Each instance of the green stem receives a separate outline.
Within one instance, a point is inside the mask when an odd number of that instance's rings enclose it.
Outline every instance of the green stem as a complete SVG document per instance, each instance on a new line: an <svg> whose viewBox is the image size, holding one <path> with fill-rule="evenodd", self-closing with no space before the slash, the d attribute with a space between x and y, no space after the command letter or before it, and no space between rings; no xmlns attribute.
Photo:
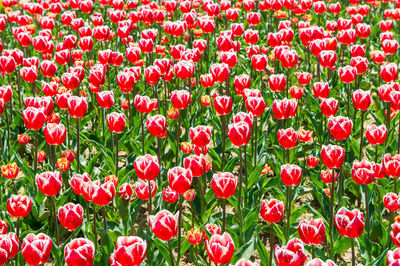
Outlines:
<svg viewBox="0 0 400 266"><path fill-rule="evenodd" d="M331 234L330 245L330 259L333 260L333 248L334 244L333 237L334 227L333 229L334 213L334 192L335 176L335 172L333 169L332 173L331 188L330 194L331 192L330 205L330 230Z"/></svg>
<svg viewBox="0 0 400 266"><path fill-rule="evenodd" d="M287 243L289 241L290 233L290 224L291 206L291 197L292 191L291 186L286 186L287 195L286 202L287 214L286 235L286 239Z"/></svg>
<svg viewBox="0 0 400 266"><path fill-rule="evenodd" d="M174 262L173 252L172 251L171 241L172 240L168 241L168 247L170 255L171 265L173 266L175 265Z"/></svg>
<svg viewBox="0 0 400 266"><path fill-rule="evenodd" d="M92 201L93 215L93 225L94 239L95 249L97 249L98 242L97 237L97 226L96 222L97 224L96 211L95 205Z"/></svg>
<svg viewBox="0 0 400 266"><path fill-rule="evenodd" d="M274 234L273 223L271 223L270 226L270 249L269 264L267 265L271 266L273 265L274 247Z"/></svg>
<svg viewBox="0 0 400 266"><path fill-rule="evenodd" d="M178 240L177 257L177 264L178 266L180 261L181 243L181 238L182 220L182 206L183 198L182 194L179 194L179 208L178 225Z"/></svg>
<svg viewBox="0 0 400 266"><path fill-rule="evenodd" d="M59 243L59 232L57 223L57 219L55 207L54 197L50 197L52 208L52 212L54 223L55 232L56 236L56 244L58 247Z"/></svg>

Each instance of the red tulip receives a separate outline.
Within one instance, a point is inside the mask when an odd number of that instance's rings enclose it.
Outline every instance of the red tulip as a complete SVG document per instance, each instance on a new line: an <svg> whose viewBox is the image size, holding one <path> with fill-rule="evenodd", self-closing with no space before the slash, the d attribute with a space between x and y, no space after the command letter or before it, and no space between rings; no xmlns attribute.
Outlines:
<svg viewBox="0 0 400 266"><path fill-rule="evenodd" d="M179 194L181 194L187 191L190 187L192 183L192 173L190 169L186 169L178 166L179 167L175 167L168 170L168 182L170 186L173 190Z"/></svg>
<svg viewBox="0 0 400 266"><path fill-rule="evenodd" d="M268 61L268 57L265 55L259 54L255 54L257 55L252 55L251 60L252 65L255 70L258 71L265 71L265 70L267 67Z"/></svg>
<svg viewBox="0 0 400 266"><path fill-rule="evenodd" d="M328 117L332 116L336 114L338 109L338 100L337 100L333 98L327 98L325 99L321 99L321 102L320 107L323 114L327 117Z"/></svg>
<svg viewBox="0 0 400 266"><path fill-rule="evenodd" d="M191 101L192 97L189 91L183 90L175 90L171 92L171 97L170 99L171 103L174 107L174 108L179 110L186 109Z"/></svg>
<svg viewBox="0 0 400 266"><path fill-rule="evenodd" d="M95 253L95 247L92 241L85 238L77 238L72 240L65 246L64 250L64 254L65 262L68 266L91 265L93 264Z"/></svg>
<svg viewBox="0 0 400 266"><path fill-rule="evenodd" d="M226 172L224 173L217 173L213 175L211 182L211 186L217 198L228 198L234 195L238 184L238 178L233 176L233 174Z"/></svg>
<svg viewBox="0 0 400 266"><path fill-rule="evenodd" d="M392 230L390 233L390 236L394 244L398 247L400 246L400 223L398 222L394 222L396 223L391 224Z"/></svg>
<svg viewBox="0 0 400 266"><path fill-rule="evenodd" d="M301 182L302 174L302 170L299 166L291 164L285 164L281 166L281 171L280 175L283 182L286 186L296 186Z"/></svg>
<svg viewBox="0 0 400 266"><path fill-rule="evenodd" d="M276 223L280 221L283 217L285 212L285 206L283 202L276 199L272 199L268 200L264 200L262 201L260 210L260 214L264 220L270 223Z"/></svg>
<svg viewBox="0 0 400 266"><path fill-rule="evenodd" d="M63 206L59 207L57 215L61 225L65 228L69 230L74 230L76 229L82 224L84 211L81 205L72 203L68 203Z"/></svg>
<svg viewBox="0 0 400 266"><path fill-rule="evenodd" d="M317 219L313 220L307 221L309 220L304 220L300 221L298 228L298 231L300 238L305 244L310 245L317 245L321 243L321 242L325 240L325 226L322 218Z"/></svg>
<svg viewBox="0 0 400 266"><path fill-rule="evenodd" d="M354 181L359 184L368 184L372 183L375 177L374 166L375 163L364 160L360 161L362 162L353 162L353 166L351 170L352 176Z"/></svg>
<svg viewBox="0 0 400 266"><path fill-rule="evenodd" d="M9 259L10 258L10 254L11 246L12 245L10 237L7 235L4 234L0 235L0 263L1 265L5 265Z"/></svg>
<svg viewBox="0 0 400 266"><path fill-rule="evenodd" d="M64 141L66 137L66 134L67 130L65 126L61 124L60 124L51 123L47 124L43 131L46 141L49 145L61 145Z"/></svg>
<svg viewBox="0 0 400 266"><path fill-rule="evenodd" d="M4 177L8 179L12 179L17 177L19 172L19 169L16 163L15 162L13 163L9 163L6 165L2 165L1 168L1 173Z"/></svg>
<svg viewBox="0 0 400 266"><path fill-rule="evenodd" d="M382 162L385 171L388 176L400 177L400 155L398 154L392 157L390 154L385 154L383 159Z"/></svg>
<svg viewBox="0 0 400 266"><path fill-rule="evenodd" d="M148 182L145 182L142 180L136 183L135 184L135 191L138 197L142 200L149 200L149 191ZM157 186L155 182L154 181L150 181L151 191L151 193L152 199L155 195L157 190Z"/></svg>
<svg viewBox="0 0 400 266"><path fill-rule="evenodd" d="M144 240L137 236L119 236L117 240L114 252L110 255L110 263L112 266L123 265L140 265L146 256L147 248L147 241Z"/></svg>
<svg viewBox="0 0 400 266"><path fill-rule="evenodd" d="M178 200L179 194L177 193L168 186L162 192L163 197L163 201L170 203L174 203Z"/></svg>
<svg viewBox="0 0 400 266"><path fill-rule="evenodd" d="M113 112L107 115L107 123L109 128L111 132L118 133L122 132L126 124L126 119L124 114L122 113Z"/></svg>
<svg viewBox="0 0 400 266"><path fill-rule="evenodd" d="M71 96L68 99L68 109L70 116L74 117L75 118L82 118L85 114L88 108L88 106L87 101L85 97Z"/></svg>
<svg viewBox="0 0 400 266"><path fill-rule="evenodd" d="M44 264L49 259L51 251L52 246L52 242L51 238L46 235L42 233L37 234L29 233L23 240L21 247L21 251L22 255L25 260L29 265L33 265Z"/></svg>
<svg viewBox="0 0 400 266"><path fill-rule="evenodd" d="M135 172L138 177L144 181L153 180L157 177L160 171L160 168L157 156L152 156L148 154L147 154L143 156L139 156L135 159L134 166Z"/></svg>
<svg viewBox="0 0 400 266"><path fill-rule="evenodd" d="M392 251L393 250L388 250L386 257L387 266L395 266L399 264L400 262L400 248L396 248L396 249Z"/></svg>
<svg viewBox="0 0 400 266"><path fill-rule="evenodd" d="M133 190L129 183L123 183L119 189L118 197L122 197L124 201L129 201L133 193Z"/></svg>
<svg viewBox="0 0 400 266"><path fill-rule="evenodd" d="M189 130L189 135L191 140L196 146L203 147L207 146L209 144L211 137L211 127L207 126L203 126L199 125L201 126L191 127Z"/></svg>
<svg viewBox="0 0 400 266"><path fill-rule="evenodd" d="M302 128L297 131L298 135L298 139L303 142L307 142L312 138L313 134L313 132L309 130L305 130Z"/></svg>
<svg viewBox="0 0 400 266"><path fill-rule="evenodd" d="M396 211L400 209L400 197L394 193L390 192L383 196L383 203L386 209L387 209L390 211Z"/></svg>
<svg viewBox="0 0 400 266"><path fill-rule="evenodd" d="M307 256L304 249L302 242L298 239L294 238L288 241L286 246L279 247L278 243L275 245L274 250L274 256L277 264L280 265L286 265L299 266L304 265L305 261L307 260Z"/></svg>
<svg viewBox="0 0 400 266"><path fill-rule="evenodd" d="M199 177L203 175L205 173L206 169L206 160L203 154L199 154L201 155L190 155L184 159L184 167L191 170L193 178L194 177Z"/></svg>
<svg viewBox="0 0 400 266"><path fill-rule="evenodd" d="M330 90L329 85L328 83L322 82L315 82L313 85L313 93L315 97L320 99L329 97Z"/></svg>
<svg viewBox="0 0 400 266"><path fill-rule="evenodd" d="M344 161L345 156L345 152L343 148L341 146L333 145L329 145L331 144L327 145L323 145L321 149L321 158L325 166L329 168L340 168L342 165Z"/></svg>
<svg viewBox="0 0 400 266"><path fill-rule="evenodd" d="M210 260L216 264L225 264L229 263L232 258L235 248L234 243L231 237L228 233L224 232L222 235L216 234L212 235L210 239L205 241L206 250Z"/></svg>
<svg viewBox="0 0 400 266"><path fill-rule="evenodd" d="M337 60L337 56L336 52L329 50L322 50L318 55L319 62L322 67L329 68L334 68Z"/></svg>
<svg viewBox="0 0 400 266"><path fill-rule="evenodd" d="M226 115L230 113L232 109L232 98L229 96L218 96L214 98L213 104L217 114L222 115Z"/></svg>
<svg viewBox="0 0 400 266"><path fill-rule="evenodd" d="M301 72L303 73L298 73L297 76L297 80L299 84L304 85L308 85L310 83L311 79L311 74L307 72Z"/></svg>
<svg viewBox="0 0 400 266"><path fill-rule="evenodd" d="M350 135L352 130L353 124L351 120L345 117L339 116L333 117L335 116L331 116L328 121L328 125L329 131L333 137L334 138L338 140L340 140L347 139Z"/></svg>
<svg viewBox="0 0 400 266"><path fill-rule="evenodd" d="M294 99L289 99L291 100L284 98L286 99L280 100L278 99L273 101L272 109L274 116L278 119L285 119L289 118L294 117L297 112L298 102Z"/></svg>
<svg viewBox="0 0 400 266"><path fill-rule="evenodd" d="M332 183L332 179L333 171L330 169L326 169L328 170L321 170L321 178L324 183L328 184ZM338 174L337 170L335 173L334 171L334 182L338 181L337 180Z"/></svg>
<svg viewBox="0 0 400 266"><path fill-rule="evenodd" d="M247 123L243 121L237 123L229 124L228 127L228 136L231 142L236 146L240 146L247 145L250 139L251 133L251 129L248 123Z"/></svg>
<svg viewBox="0 0 400 266"><path fill-rule="evenodd" d="M116 192L115 186L114 182L110 181L106 182L102 184L98 181L94 181L91 185L90 191L91 195L90 196L92 201L97 205L101 206L105 206L109 204L115 196Z"/></svg>
<svg viewBox="0 0 400 266"><path fill-rule="evenodd" d="M181 60L174 65L174 71L177 77L181 79L187 79L191 77L194 73L195 68L194 64L190 59L189 61L185 60Z"/></svg>
<svg viewBox="0 0 400 266"><path fill-rule="evenodd" d="M398 72L398 68L396 64L394 63L388 63L388 64L380 66L380 75L384 82L391 82L396 80L397 78Z"/></svg>
<svg viewBox="0 0 400 266"><path fill-rule="evenodd" d="M249 126L251 128L253 124L253 114L251 113L239 112L235 115L233 115L232 120L233 123L237 123L242 121L247 123Z"/></svg>
<svg viewBox="0 0 400 266"><path fill-rule="evenodd" d="M138 94L137 94L134 99L134 103L136 110L141 113L150 113L155 108L155 104L153 100L152 100L147 96L142 96Z"/></svg>
<svg viewBox="0 0 400 266"><path fill-rule="evenodd" d="M369 91L364 91L360 89L358 89L352 93L352 98L354 106L357 110L362 110L364 111L368 109L372 102L371 92Z"/></svg>
<svg viewBox="0 0 400 266"><path fill-rule="evenodd" d="M366 72L366 71L368 67L368 62L367 58L361 57L362 56L358 56L356 57L352 57L350 63L351 66L356 68L357 70L357 74L360 75Z"/></svg>
<svg viewBox="0 0 400 266"><path fill-rule="evenodd" d="M318 165L319 161L320 160L316 157L310 155L310 156L307 157L307 166L310 168L314 168Z"/></svg>
<svg viewBox="0 0 400 266"><path fill-rule="evenodd" d="M210 69L213 79L216 82L222 82L226 81L230 73L228 65L224 63L216 63L211 66Z"/></svg>
<svg viewBox="0 0 400 266"><path fill-rule="evenodd" d="M203 239L203 236L199 229L195 228L191 228L187 233L187 238L190 244L193 245L197 245L201 243Z"/></svg>
<svg viewBox="0 0 400 266"><path fill-rule="evenodd" d="M350 211L344 207L343 207L339 209L334 218L335 225L340 234L343 236L351 238L355 238L359 237L362 233L364 229L364 218L362 213L356 209L354 209Z"/></svg>
<svg viewBox="0 0 400 266"><path fill-rule="evenodd" d="M62 186L62 180L61 173L57 171L53 172L44 172L40 174L37 174L35 179L36 183L37 186L42 193L47 196L55 196L60 190Z"/></svg>
<svg viewBox="0 0 400 266"><path fill-rule="evenodd" d="M296 51L294 50L288 50L284 52L283 52L280 58L281 63L284 68L292 68L296 66L298 58L298 55Z"/></svg>
<svg viewBox="0 0 400 266"><path fill-rule="evenodd" d="M293 128L290 128L286 129L279 129L277 134L277 138L279 143L283 148L288 149L294 148L297 144L298 140L298 134Z"/></svg>
<svg viewBox="0 0 400 266"><path fill-rule="evenodd" d="M284 90L286 86L286 79L284 75L282 74L273 74L269 76L268 82L271 90L275 92L279 92Z"/></svg>
<svg viewBox="0 0 400 266"><path fill-rule="evenodd" d="M167 210L162 210L155 215L150 215L149 220L150 226L152 230L153 233L159 238L164 241L168 241L174 237L176 236L178 228L178 218L179 212L178 212L174 215L173 215Z"/></svg>
<svg viewBox="0 0 400 266"><path fill-rule="evenodd" d="M8 228L7 223L5 221L1 220L0 221L0 235L2 235L7 234Z"/></svg>
<svg viewBox="0 0 400 266"><path fill-rule="evenodd" d="M24 123L28 129L35 130L39 130L44 124L46 118L42 108L39 108L29 107L22 111L22 115Z"/></svg>
<svg viewBox="0 0 400 266"><path fill-rule="evenodd" d="M167 122L164 116L160 115L153 115L155 116L148 117L146 122L146 126L152 136L163 138L166 137L166 130Z"/></svg>
<svg viewBox="0 0 400 266"><path fill-rule="evenodd" d="M350 83L354 81L357 76L357 69L354 67L350 66L346 66L344 67L339 67L338 74L339 72L339 76L342 82L346 83Z"/></svg>
<svg viewBox="0 0 400 266"><path fill-rule="evenodd" d="M245 101L247 111L250 113L251 113L256 117L258 117L262 115L265 109L265 107L266 105L263 97L247 97Z"/></svg>

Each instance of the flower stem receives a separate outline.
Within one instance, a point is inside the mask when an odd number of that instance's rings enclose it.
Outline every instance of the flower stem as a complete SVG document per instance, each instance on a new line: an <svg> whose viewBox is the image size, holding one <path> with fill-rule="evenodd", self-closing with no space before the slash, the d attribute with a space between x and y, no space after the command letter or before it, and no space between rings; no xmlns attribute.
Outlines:
<svg viewBox="0 0 400 266"><path fill-rule="evenodd" d="M168 241L168 245L170 256L171 264L172 266L176 265L174 263L173 253L172 250L171 241L172 240Z"/></svg>
<svg viewBox="0 0 400 266"><path fill-rule="evenodd" d="M80 135L79 122L79 118L76 118L77 134L77 151L76 155L77 161L78 172L80 172Z"/></svg>
<svg viewBox="0 0 400 266"><path fill-rule="evenodd" d="M35 157L34 166L34 172L36 176L37 173L37 165L38 149L38 137L36 129L34 132L35 132L35 154L34 159Z"/></svg>
<svg viewBox="0 0 400 266"><path fill-rule="evenodd" d="M286 233L286 239L287 243L289 241L290 233L290 224L291 206L291 197L292 191L291 186L286 186L287 196L286 201L287 215Z"/></svg>
<svg viewBox="0 0 400 266"><path fill-rule="evenodd" d="M106 208L104 205L102 209L103 220L104 230L107 231L107 225L106 212Z"/></svg>
<svg viewBox="0 0 400 266"><path fill-rule="evenodd" d="M226 136L226 128L225 130L226 124L226 117L227 116L223 115L221 117L221 122L222 126L221 131L222 129L222 148L221 169L222 173L224 171L225 163L225 154Z"/></svg>
<svg viewBox="0 0 400 266"><path fill-rule="evenodd" d="M177 265L179 265L180 258L181 244L181 237L182 219L182 206L183 198L182 194L179 194L179 208L178 225L178 240L177 257Z"/></svg>
<svg viewBox="0 0 400 266"><path fill-rule="evenodd" d="M331 234L330 245L330 259L333 260L333 248L334 244L333 237L334 227L333 229L334 213L334 191L335 175L335 171L332 171L331 189L330 194L331 192L330 205L330 230Z"/></svg>
<svg viewBox="0 0 400 266"><path fill-rule="evenodd" d="M269 264L267 265L272 266L273 264L273 254L274 246L273 248L274 244L274 234L273 223L271 223L270 226L270 241L269 239L270 243L269 242L270 246L270 251Z"/></svg>
<svg viewBox="0 0 400 266"><path fill-rule="evenodd" d="M226 225L226 200L224 197L222 200L223 217L223 222L222 233L226 232L225 231Z"/></svg>
<svg viewBox="0 0 400 266"><path fill-rule="evenodd" d="M97 249L98 242L97 241L97 226L96 221L97 223L96 219L97 221L96 214L96 210L95 205L92 201L93 215L93 223L94 239L95 249Z"/></svg>
<svg viewBox="0 0 400 266"><path fill-rule="evenodd" d="M141 121L141 125L142 141L142 152L144 155L145 151L145 140L144 125L143 113L140 113Z"/></svg>
<svg viewBox="0 0 400 266"><path fill-rule="evenodd" d="M57 222L57 219L55 207L54 197L50 197L52 208L54 224L55 231L56 237L56 244L58 247L59 241L59 234Z"/></svg>
<svg viewBox="0 0 400 266"><path fill-rule="evenodd" d="M354 240L355 239L351 238L351 244L352 260L352 266L355 266L355 251L354 244Z"/></svg>
<svg viewBox="0 0 400 266"><path fill-rule="evenodd" d="M119 154L118 133L115 133L116 137L115 136L116 142L115 140L116 150L116 160L115 164L116 170L115 174L118 179L118 175L119 167L118 165L119 161Z"/></svg>

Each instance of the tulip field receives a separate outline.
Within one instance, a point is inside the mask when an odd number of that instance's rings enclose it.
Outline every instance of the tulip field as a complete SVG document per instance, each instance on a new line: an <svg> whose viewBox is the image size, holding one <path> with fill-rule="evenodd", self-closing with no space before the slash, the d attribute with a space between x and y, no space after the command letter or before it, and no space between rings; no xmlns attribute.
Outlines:
<svg viewBox="0 0 400 266"><path fill-rule="evenodd" d="M399 69L400 0L62 0L0 0L0 265L58 265L83 266L98 265L129 266L136 265L209 266L213 265L264 266L400 265L400 86Z"/></svg>

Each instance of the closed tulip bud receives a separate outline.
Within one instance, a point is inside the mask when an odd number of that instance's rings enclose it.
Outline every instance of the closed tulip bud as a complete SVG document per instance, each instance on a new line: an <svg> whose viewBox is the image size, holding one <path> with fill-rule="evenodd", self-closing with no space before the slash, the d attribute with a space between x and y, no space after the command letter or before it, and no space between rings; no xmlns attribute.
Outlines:
<svg viewBox="0 0 400 266"><path fill-rule="evenodd" d="M87 101L85 97L72 96L68 98L68 109L70 116L71 116L75 118L82 118L85 114L88 108L88 106Z"/></svg>
<svg viewBox="0 0 400 266"><path fill-rule="evenodd" d="M313 131L307 130L305 130L302 128L297 131L298 135L298 139L303 142L307 142L311 139L313 135Z"/></svg>
<svg viewBox="0 0 400 266"><path fill-rule="evenodd" d="M352 98L354 106L356 109L366 111L372 102L371 92L369 91L364 91L360 89L358 89L352 93Z"/></svg>
<svg viewBox="0 0 400 266"><path fill-rule="evenodd" d="M40 174L37 174L35 180L37 186L42 193L47 196L55 196L60 190L62 186L62 177L60 172L56 171L54 172L44 172Z"/></svg>
<svg viewBox="0 0 400 266"><path fill-rule="evenodd" d="M110 255L110 265L140 265L145 258L147 251L147 242L139 237L137 236L119 236L117 240L114 252Z"/></svg>
<svg viewBox="0 0 400 266"><path fill-rule="evenodd" d="M277 243L274 248L274 255L277 265L304 265L304 264L307 259L307 255L306 255L304 247L302 243L299 239L295 238L293 238L287 242L287 244L288 245L280 247Z"/></svg>
<svg viewBox="0 0 400 266"><path fill-rule="evenodd" d="M154 102L147 96L142 96L138 94L137 94L134 99L134 104L137 111L141 113L150 113L154 108Z"/></svg>
<svg viewBox="0 0 400 266"><path fill-rule="evenodd" d="M383 197L383 203L386 209L390 211L396 211L400 209L400 197L396 194L391 192L386 194Z"/></svg>
<svg viewBox="0 0 400 266"><path fill-rule="evenodd" d="M237 263L233 266L258 266L260 265L256 262L253 262L244 258L241 258L241 259L237 261Z"/></svg>
<svg viewBox="0 0 400 266"><path fill-rule="evenodd" d="M198 228L191 228L187 233L187 238L188 240L191 245L197 245L201 243L203 239L203 235L202 234Z"/></svg>
<svg viewBox="0 0 400 266"><path fill-rule="evenodd" d="M136 183L135 184L135 190L138 197L143 200L149 200L149 191L148 182L145 182L142 180ZM151 194L152 198L153 198L157 190L157 186L155 182L154 181L150 181L151 189Z"/></svg>
<svg viewBox="0 0 400 266"><path fill-rule="evenodd" d="M304 85L308 85L310 83L311 79L311 74L307 72L301 72L303 73L298 73L297 76L297 81L300 83L298 84Z"/></svg>
<svg viewBox="0 0 400 266"><path fill-rule="evenodd" d="M277 134L277 138L279 143L283 148L288 149L295 147L298 141L298 134L293 128L289 128L287 129L279 129Z"/></svg>
<svg viewBox="0 0 400 266"><path fill-rule="evenodd" d="M339 140L347 139L350 135L352 130L353 124L351 120L345 117L339 116L333 117L335 116L331 116L328 121L328 126L330 134L336 139Z"/></svg>
<svg viewBox="0 0 400 266"><path fill-rule="evenodd" d="M181 60L174 65L174 71L177 77L181 79L187 79L191 77L194 73L195 68L194 64L192 60Z"/></svg>
<svg viewBox="0 0 400 266"><path fill-rule="evenodd" d="M285 50L287 51L283 52L280 58L281 63L284 68L292 68L296 66L298 59L298 55L296 51L294 50Z"/></svg>
<svg viewBox="0 0 400 266"><path fill-rule="evenodd" d="M30 140L30 136L26 133L22 134L19 134L17 139L20 144L22 145L26 145Z"/></svg>
<svg viewBox="0 0 400 266"><path fill-rule="evenodd" d="M357 70L357 74L360 75L366 72L366 71L368 67L368 62L367 58L362 57L358 56L356 57L352 57L350 62L351 66L356 68Z"/></svg>
<svg viewBox="0 0 400 266"><path fill-rule="evenodd" d="M63 206L59 207L57 215L61 225L65 228L69 230L74 230L76 229L82 224L84 211L81 205L72 203L68 203Z"/></svg>
<svg viewBox="0 0 400 266"><path fill-rule="evenodd" d="M278 99L273 101L272 110L276 119L285 119L289 118L294 117L297 112L298 102L294 99L289 99L291 100L284 98L286 99L280 100Z"/></svg>
<svg viewBox="0 0 400 266"><path fill-rule="evenodd" d="M153 233L159 238L164 241L168 241L176 236L178 228L178 220L179 212L178 212L174 215L173 215L167 210L162 210L155 215L150 215L149 219L149 223Z"/></svg>
<svg viewBox="0 0 400 266"><path fill-rule="evenodd" d="M134 163L134 167L136 175L141 179L145 181L152 180L153 180L158 176L160 169L159 163L157 158L158 157L147 154L146 155L137 157Z"/></svg>
<svg viewBox="0 0 400 266"><path fill-rule="evenodd" d="M22 255L26 262L30 265L35 265L44 264L49 259L51 251L52 245L52 241L50 237L42 233L37 234L29 233L23 240L21 246L21 251Z"/></svg>
<svg viewBox="0 0 400 266"><path fill-rule="evenodd" d="M399 247L400 245L400 223L398 222L396 222L391 225L392 229L390 236L394 244Z"/></svg>
<svg viewBox="0 0 400 266"><path fill-rule="evenodd" d="M101 206L105 206L109 204L115 196L116 192L115 186L113 182L111 181L106 182L102 184L98 181L94 181L91 185L90 190L90 197L93 202L97 205Z"/></svg>
<svg viewBox="0 0 400 266"><path fill-rule="evenodd" d="M328 50L322 50L318 55L319 62L322 67L327 68L334 68L337 60L337 55L334 51Z"/></svg>
<svg viewBox="0 0 400 266"><path fill-rule="evenodd" d="M301 182L302 174L302 170L300 166L290 164L286 164L281 166L281 171L280 175L283 182L286 186L296 186Z"/></svg>
<svg viewBox="0 0 400 266"><path fill-rule="evenodd" d="M46 141L49 145L61 145L64 141L66 137L66 134L67 130L65 126L61 124L60 124L51 123L47 124L43 131Z"/></svg>
<svg viewBox="0 0 400 266"><path fill-rule="evenodd" d="M391 82L396 80L398 75L398 68L396 64L394 63L389 63L385 65L381 65L380 70L380 75L384 82Z"/></svg>
<svg viewBox="0 0 400 266"><path fill-rule="evenodd" d="M319 158L315 157L310 155L310 156L307 157L307 166L310 168L314 168L318 165L319 161Z"/></svg>
<svg viewBox="0 0 400 266"><path fill-rule="evenodd" d="M209 95L204 95L200 97L200 101L203 106L209 106L211 103L211 99Z"/></svg>
<svg viewBox="0 0 400 266"><path fill-rule="evenodd" d="M166 137L166 130L167 122L165 117L161 115L153 115L155 116L148 117L146 121L146 126L152 136L163 138Z"/></svg>
<svg viewBox="0 0 400 266"><path fill-rule="evenodd" d="M251 113L256 117L257 117L261 116L265 109L265 107L266 105L263 97L247 97L245 101L247 111L250 113Z"/></svg>
<svg viewBox="0 0 400 266"><path fill-rule="evenodd" d="M170 203L174 203L178 200L179 194L177 193L168 186L167 188L166 188L162 191L163 201Z"/></svg>
<svg viewBox="0 0 400 266"><path fill-rule="evenodd" d="M42 108L29 107L22 111L22 115L25 126L29 129L34 130L39 130L44 124L46 118L44 112Z"/></svg>
<svg viewBox="0 0 400 266"><path fill-rule="evenodd" d="M374 166L375 163L364 160L360 161L362 162L353 162L353 166L351 170L351 173L354 181L359 184L368 184L372 183L375 177Z"/></svg>
<svg viewBox="0 0 400 266"><path fill-rule="evenodd" d="M62 157L67 159L70 163L74 161L75 157L75 151L66 149L67 150L62 151L61 153Z"/></svg>
<svg viewBox="0 0 400 266"><path fill-rule="evenodd" d="M118 197L122 197L124 201L129 201L133 193L133 190L129 183L123 183L119 189Z"/></svg>
<svg viewBox="0 0 400 266"><path fill-rule="evenodd" d="M192 97L189 91L183 90L175 90L171 92L171 97L170 99L171 103L174 107L174 108L179 110L186 109L191 101Z"/></svg>
<svg viewBox="0 0 400 266"><path fill-rule="evenodd" d="M232 143L236 146L240 146L247 145L250 140L251 133L251 129L249 124L243 121L241 121L236 123L230 124L228 126L228 137Z"/></svg>
<svg viewBox="0 0 400 266"><path fill-rule="evenodd" d="M126 119L124 114L122 113L112 112L112 113L107 115L107 123L109 128L111 132L118 133L122 132L126 124Z"/></svg>
<svg viewBox="0 0 400 266"><path fill-rule="evenodd" d="M226 81L230 73L228 65L224 63L216 63L211 66L210 69L213 79L216 82L222 82Z"/></svg>
<svg viewBox="0 0 400 266"><path fill-rule="evenodd" d="M67 244L66 245L64 249L64 253L65 263L70 266L81 265L92 265L94 260L95 251L95 247L92 241L85 238L75 238L77 239L73 239Z"/></svg>
<svg viewBox="0 0 400 266"><path fill-rule="evenodd" d="M327 98L325 99L321 99L321 102L320 107L323 114L327 117L328 117L332 116L336 114L338 109L338 100L337 100L333 98Z"/></svg>
<svg viewBox="0 0 400 266"><path fill-rule="evenodd" d="M338 172L334 172L334 177L333 175L333 171L329 169L325 170L321 170L321 178L324 183L328 184L332 183L332 177L334 182L338 181L337 180L338 174Z"/></svg>
<svg viewBox="0 0 400 266"><path fill-rule="evenodd" d="M191 187L192 181L192 173L190 169L186 169L181 167L175 167L168 170L168 182L170 186L173 190L179 194L183 194L185 192Z"/></svg>
<svg viewBox="0 0 400 266"><path fill-rule="evenodd" d="M5 221L1 220L0 221L0 235L7 234L8 228L7 223Z"/></svg>
<svg viewBox="0 0 400 266"><path fill-rule="evenodd" d="M330 91L329 84L325 82L315 82L313 85L313 93L315 97L320 99L327 98L329 95Z"/></svg>
<svg viewBox="0 0 400 266"><path fill-rule="evenodd" d="M385 154L383 159L382 162L385 171L388 176L400 177L400 155L398 154L392 157L390 154Z"/></svg>
<svg viewBox="0 0 400 266"><path fill-rule="evenodd" d="M224 232L222 235L216 234L212 235L210 239L205 241L206 250L210 260L216 264L225 264L229 263L233 256L235 249L234 243L231 237L228 233ZM221 252L222 249L225 252Z"/></svg>
<svg viewBox="0 0 400 266"><path fill-rule="evenodd" d="M310 245L317 245L321 243L321 242L325 240L325 226L322 218L317 219L313 220L307 221L309 220L304 220L300 221L298 228L298 231L300 238L305 244Z"/></svg>
<svg viewBox="0 0 400 266"><path fill-rule="evenodd" d="M8 179L12 179L17 177L19 172L19 169L16 163L14 162L15 163L10 163L6 165L2 165L1 168L1 173L4 177Z"/></svg>
<svg viewBox="0 0 400 266"><path fill-rule="evenodd" d="M366 137L369 143L373 145L383 144L385 141L387 137L388 132L386 126L384 125L377 126L374 124L370 125L369 125L366 130Z"/></svg>
<svg viewBox="0 0 400 266"><path fill-rule="evenodd" d="M339 209L339 210L335 215L334 220L336 228L342 236L348 237L351 238L355 238L359 237L362 233L364 229L364 219L363 215L359 210L355 209L351 211L350 211L344 207L343 207Z"/></svg>
<svg viewBox="0 0 400 266"><path fill-rule="evenodd" d="M250 128L251 128L253 124L253 114L251 113L239 112L235 115L233 115L232 120L233 123L237 123L242 121L248 123Z"/></svg>
<svg viewBox="0 0 400 266"><path fill-rule="evenodd" d="M37 162L39 163L42 162L46 159L46 155L45 151L41 150L39 151L38 152Z"/></svg>
<svg viewBox="0 0 400 266"><path fill-rule="evenodd" d="M199 177L203 175L206 170L206 160L203 154L199 154L201 155L191 155L185 158L184 161L184 166L186 169L190 169L193 177Z"/></svg>
<svg viewBox="0 0 400 266"><path fill-rule="evenodd" d="M217 114L222 115L226 115L230 113L232 109L232 103L233 105L232 98L229 96L218 96L214 98L213 104Z"/></svg>
<svg viewBox="0 0 400 266"><path fill-rule="evenodd" d="M185 154L190 154L193 150L193 145L191 143L187 142L182 142L181 145L181 151Z"/></svg>
<svg viewBox="0 0 400 266"><path fill-rule="evenodd" d="M205 126L199 125L201 126L191 127L189 130L189 134L190 138L194 145L201 147L204 147L208 145L210 141L211 137L211 127L207 126Z"/></svg>
<svg viewBox="0 0 400 266"><path fill-rule="evenodd" d="M217 173L213 175L211 182L211 186L215 194L218 198L228 198L234 195L238 184L238 178L233 176L233 174L226 172L224 173Z"/></svg>
<svg viewBox="0 0 400 266"><path fill-rule="evenodd" d="M321 149L321 157L322 161L326 167L331 168L340 168L342 165L344 161L345 157L345 153L344 149L340 146L336 145L323 145Z"/></svg>
<svg viewBox="0 0 400 266"><path fill-rule="evenodd" d="M270 223L276 223L280 221L283 217L285 212L285 206L283 202L276 199L272 199L268 200L264 200L262 201L260 210L260 214L264 220Z"/></svg>
<svg viewBox="0 0 400 266"><path fill-rule="evenodd" d="M344 67L340 67L338 71L339 75L340 78L342 82L346 83L350 83L354 81L357 75L357 69L354 67L350 66L346 66Z"/></svg>

